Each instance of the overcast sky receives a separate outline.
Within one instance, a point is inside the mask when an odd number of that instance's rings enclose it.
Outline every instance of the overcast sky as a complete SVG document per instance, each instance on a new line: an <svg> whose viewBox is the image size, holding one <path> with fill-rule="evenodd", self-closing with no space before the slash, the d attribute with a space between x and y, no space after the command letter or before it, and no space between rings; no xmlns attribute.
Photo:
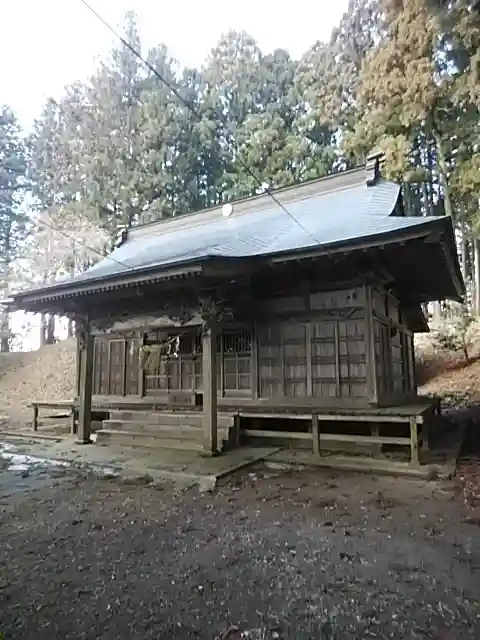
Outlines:
<svg viewBox="0 0 480 640"><path fill-rule="evenodd" d="M246 31L255 37L264 52L280 47L288 49L293 56L299 56L318 39L327 39L346 8L348 0L302 0L295 3L276 0L242 0L234 2L225 0L89 0L90 4L113 26L119 26L126 11L133 9L137 14L141 37L146 48L164 42L172 54L183 65L200 66L223 32L231 28ZM7 103L14 109L24 126L28 127L39 112L44 101L50 96L59 97L64 86L78 79L84 80L94 68L100 58L107 54L113 42L113 35L77 0L11 0L3 2L0 31L0 55L2 69L0 79L0 103Z"/></svg>

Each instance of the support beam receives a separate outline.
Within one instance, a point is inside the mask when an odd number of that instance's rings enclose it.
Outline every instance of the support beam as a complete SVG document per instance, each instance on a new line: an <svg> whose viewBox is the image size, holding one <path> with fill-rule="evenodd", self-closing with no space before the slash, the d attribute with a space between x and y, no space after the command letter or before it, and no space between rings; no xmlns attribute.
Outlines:
<svg viewBox="0 0 480 640"><path fill-rule="evenodd" d="M79 334L78 327L76 329L76 398L79 398L80 394L80 390L81 364L81 351Z"/></svg>
<svg viewBox="0 0 480 640"><path fill-rule="evenodd" d="M319 424L318 416L316 414L312 414L312 429L313 445L313 449L315 456L320 457L321 453L320 441Z"/></svg>
<svg viewBox="0 0 480 640"><path fill-rule="evenodd" d="M138 397L143 398L145 394L145 372L143 366L143 349L141 349L145 346L146 338L146 334L144 331L140 331L139 343L138 372Z"/></svg>
<svg viewBox="0 0 480 640"><path fill-rule="evenodd" d="M413 416L410 420L410 433L411 455L411 465L414 467L420 467L418 449L418 427L416 419Z"/></svg>
<svg viewBox="0 0 480 640"><path fill-rule="evenodd" d="M380 439L380 427L379 423L371 423L370 426L370 431L372 439L377 440L377 443L374 446L375 455L380 456L382 455L382 444L378 442L379 437Z"/></svg>
<svg viewBox="0 0 480 640"><path fill-rule="evenodd" d="M92 442L90 437L91 433L91 414L93 383L94 340L89 322L83 322L79 334L80 350L81 354L80 363L79 408L78 442L82 444L88 444Z"/></svg>
<svg viewBox="0 0 480 640"><path fill-rule="evenodd" d="M218 454L218 434L217 413L216 348L216 340L217 334L215 321L212 321L202 334L202 351L203 367L202 376L203 398L203 423L204 439L203 450L205 455L213 456Z"/></svg>
<svg viewBox="0 0 480 640"><path fill-rule="evenodd" d="M70 415L70 431L72 435L76 435L77 431L77 410L73 407L72 407Z"/></svg>
<svg viewBox="0 0 480 640"><path fill-rule="evenodd" d="M377 370L376 353L376 349L375 322L373 312L373 303L372 288L368 283L365 287L366 308L365 325L365 349L366 359L367 391L369 404L373 406L378 406Z"/></svg>
<svg viewBox="0 0 480 640"><path fill-rule="evenodd" d="M421 433L422 437L422 451L428 451L429 449L429 428L428 421L422 425L422 429Z"/></svg>

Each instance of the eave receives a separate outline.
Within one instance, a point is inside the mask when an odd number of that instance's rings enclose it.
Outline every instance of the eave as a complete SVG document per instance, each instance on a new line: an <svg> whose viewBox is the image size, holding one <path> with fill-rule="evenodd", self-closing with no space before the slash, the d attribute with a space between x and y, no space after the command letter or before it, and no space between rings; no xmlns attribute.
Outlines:
<svg viewBox="0 0 480 640"><path fill-rule="evenodd" d="M85 297L132 288L139 288L148 285L177 280L184 281L194 277L203 276L207 278L226 277L234 277L239 274L253 273L259 265L268 265L272 266L293 261L314 260L322 257L346 255L355 252L365 252L377 248L382 251L388 251L388 247L397 244L405 244L411 241L422 241L427 244L436 243L442 247L445 262L456 292L456 296L448 295L453 299L460 299L465 291L453 239L453 231L451 221L445 218L431 220L419 226L393 230L356 239L336 242L294 251L286 251L273 254L234 258L218 256L207 256L163 266L154 265L141 269L134 269L130 272L106 277L90 277L86 280L77 282L69 281L13 295L13 303L8 305L11 310L28 310L33 311L46 310L50 304L61 309L61 301L78 300L78 306L86 306Z"/></svg>

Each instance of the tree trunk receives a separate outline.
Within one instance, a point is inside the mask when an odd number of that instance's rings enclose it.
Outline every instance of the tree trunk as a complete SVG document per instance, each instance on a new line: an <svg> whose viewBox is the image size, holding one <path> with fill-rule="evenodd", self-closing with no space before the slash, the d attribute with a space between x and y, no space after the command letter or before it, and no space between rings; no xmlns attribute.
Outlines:
<svg viewBox="0 0 480 640"><path fill-rule="evenodd" d="M433 216L435 215L434 198L434 194L433 173L434 175L433 167L432 144L430 141L427 145L427 154L428 176L428 187L429 209L429 215Z"/></svg>
<svg viewBox="0 0 480 640"><path fill-rule="evenodd" d="M54 344L55 340L55 316L53 315L49 315L46 330L46 343L49 344Z"/></svg>
<svg viewBox="0 0 480 640"><path fill-rule="evenodd" d="M468 262L469 244L469 240L467 230L464 225L462 228L461 253L461 267L462 273L465 283L467 282L468 278Z"/></svg>
<svg viewBox="0 0 480 640"><path fill-rule="evenodd" d="M10 336L9 315L7 311L2 311L0 319L0 353L8 353L10 350Z"/></svg>
<svg viewBox="0 0 480 640"><path fill-rule="evenodd" d="M41 315L40 324L40 347L44 347L47 342L47 337L46 333L47 329L47 322L46 315L42 313Z"/></svg>
<svg viewBox="0 0 480 640"><path fill-rule="evenodd" d="M432 131L436 144L437 149L438 165L439 176L444 198L444 203L445 215L452 217L453 213L453 209L448 181L448 171L446 157L444 151L443 141L439 132L434 125Z"/></svg>
<svg viewBox="0 0 480 640"><path fill-rule="evenodd" d="M474 238L473 242L474 250L474 299L473 301L474 311L477 316L480 315L480 241L478 238Z"/></svg>

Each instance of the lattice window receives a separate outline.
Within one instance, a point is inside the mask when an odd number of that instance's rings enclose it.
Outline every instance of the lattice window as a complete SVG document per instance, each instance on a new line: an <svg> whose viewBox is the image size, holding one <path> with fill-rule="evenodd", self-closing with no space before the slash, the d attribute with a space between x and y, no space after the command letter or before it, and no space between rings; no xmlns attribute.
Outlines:
<svg viewBox="0 0 480 640"><path fill-rule="evenodd" d="M252 382L251 369L252 347L252 332L248 329L242 329L238 330L227 330L222 333L220 346L223 364L223 388L226 392L231 391L238 391L247 392L251 391Z"/></svg>

